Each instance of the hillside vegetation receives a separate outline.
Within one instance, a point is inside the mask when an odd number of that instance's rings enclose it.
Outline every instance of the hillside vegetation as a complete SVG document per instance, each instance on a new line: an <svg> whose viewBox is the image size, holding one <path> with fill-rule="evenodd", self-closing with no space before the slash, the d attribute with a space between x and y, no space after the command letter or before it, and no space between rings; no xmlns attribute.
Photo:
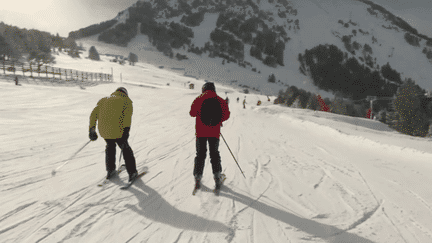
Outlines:
<svg viewBox="0 0 432 243"><path fill-rule="evenodd" d="M432 87L425 77L430 76L428 72L432 58L432 39L419 33L416 29L384 8L367 0L359 1L364 4L360 6L350 6L361 18L348 17L334 8L307 1L302 5L281 0L275 1L228 1L224 2L188 0L173 1L161 0L139 1L112 20L90 26L70 33L67 39L52 36L41 38L52 42L33 41L33 51L26 50L25 40L16 42L20 48L14 48L14 52L1 51L5 58L21 55L13 53L27 52L31 58L41 63L53 62L49 55L51 47L68 48L71 56L78 56L79 52L74 39L97 35L99 41L124 47L140 35L145 35L153 46L167 57L179 60L189 60L188 55L195 55L201 58L208 58L220 61L220 65L234 64L255 76L263 79L258 82L253 79L247 80L231 80L246 92L250 90L261 92L262 85L280 88L278 103L289 106L295 104L305 108L314 100L320 90L333 94L336 98L326 101L334 112L354 116L372 116L392 125L403 124L400 107L395 105L396 98L402 94L401 89L406 86L418 90L423 94ZM421 124L432 118L426 112L430 102L427 97L417 95L416 102L421 104ZM217 14L215 25L208 30L208 36L196 36L196 30L205 28L206 16ZM305 80L309 80L315 91L304 88ZM305 33L323 33L315 38ZM14 37L9 37L0 43L10 43ZM196 43L197 38L207 38L205 42ZM414 61L409 60L415 58L421 65L413 66ZM312 16L320 16L321 21L313 20ZM16 39L24 40L19 34ZM370 107L371 99L375 104ZM401 57L408 60L399 61ZM402 62L410 62L402 66ZM423 130L427 130L422 124Z"/></svg>

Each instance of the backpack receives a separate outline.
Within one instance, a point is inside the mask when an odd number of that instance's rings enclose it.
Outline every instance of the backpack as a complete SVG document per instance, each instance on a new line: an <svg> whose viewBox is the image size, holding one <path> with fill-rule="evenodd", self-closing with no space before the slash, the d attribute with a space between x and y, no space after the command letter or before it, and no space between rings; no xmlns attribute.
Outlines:
<svg viewBox="0 0 432 243"><path fill-rule="evenodd" d="M213 98L209 98L205 100L204 101L201 107L201 121L202 121L204 125L211 126L215 126L217 125L221 122L222 118L222 109L221 105L216 97Z"/></svg>

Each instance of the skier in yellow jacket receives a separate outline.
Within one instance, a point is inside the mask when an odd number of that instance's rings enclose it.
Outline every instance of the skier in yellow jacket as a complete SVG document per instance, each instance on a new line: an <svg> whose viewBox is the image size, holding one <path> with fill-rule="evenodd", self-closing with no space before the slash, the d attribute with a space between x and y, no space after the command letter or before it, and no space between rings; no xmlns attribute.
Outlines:
<svg viewBox="0 0 432 243"><path fill-rule="evenodd" d="M128 95L127 91L124 87L120 87L109 96L101 99L93 110L90 116L89 136L92 141L95 141L98 137L95 127L97 122L100 135L104 138L107 144L106 147L106 161L107 179L112 178L116 172L115 158L116 154L116 144L118 144L122 151L129 177L129 181L133 180L137 175L135 158L132 150L128 143L128 142L133 110L132 102Z"/></svg>

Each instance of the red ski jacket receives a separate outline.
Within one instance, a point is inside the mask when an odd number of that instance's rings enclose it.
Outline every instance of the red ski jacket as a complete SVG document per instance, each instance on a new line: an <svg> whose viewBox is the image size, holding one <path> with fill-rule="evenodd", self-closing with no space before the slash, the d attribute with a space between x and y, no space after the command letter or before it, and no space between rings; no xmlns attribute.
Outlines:
<svg viewBox="0 0 432 243"><path fill-rule="evenodd" d="M215 137L219 138L220 134L220 128L223 122L229 119L230 113L227 103L213 91L207 90L195 99L192 103L190 113L191 117L196 117L196 137ZM220 104L222 109L222 117L221 121L218 125L214 126L208 126L202 123L201 118L201 107L204 101L209 98L213 98L216 97Z"/></svg>

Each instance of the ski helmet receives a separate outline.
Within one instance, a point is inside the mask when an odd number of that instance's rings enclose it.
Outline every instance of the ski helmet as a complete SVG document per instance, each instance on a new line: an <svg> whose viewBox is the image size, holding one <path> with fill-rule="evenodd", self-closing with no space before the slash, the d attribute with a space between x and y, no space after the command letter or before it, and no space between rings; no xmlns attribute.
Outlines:
<svg viewBox="0 0 432 243"><path fill-rule="evenodd" d="M120 87L115 90L118 91L119 91L127 95L128 95L128 93L126 89L127 88L121 87Z"/></svg>
<svg viewBox="0 0 432 243"><path fill-rule="evenodd" d="M204 84L202 88L202 89L203 94L205 91L210 90L215 91L215 86L213 82L208 82Z"/></svg>

